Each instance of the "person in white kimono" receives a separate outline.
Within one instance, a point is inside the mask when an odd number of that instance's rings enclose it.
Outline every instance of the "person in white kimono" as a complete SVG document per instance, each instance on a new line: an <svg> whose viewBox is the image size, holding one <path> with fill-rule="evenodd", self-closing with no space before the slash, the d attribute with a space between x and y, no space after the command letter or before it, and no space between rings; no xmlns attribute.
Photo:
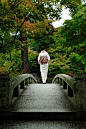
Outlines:
<svg viewBox="0 0 86 129"><path fill-rule="evenodd" d="M41 47L41 52L39 53L39 56L38 56L38 62L40 65L41 78L42 78L42 81L44 85L46 83L46 80L47 80L47 74L48 74L48 65L49 65L50 57L49 54L45 51L45 47L44 46ZM46 57L47 58L47 61L44 62L43 63L41 58L43 58L43 57L45 58ZM45 59L46 60L46 59Z"/></svg>

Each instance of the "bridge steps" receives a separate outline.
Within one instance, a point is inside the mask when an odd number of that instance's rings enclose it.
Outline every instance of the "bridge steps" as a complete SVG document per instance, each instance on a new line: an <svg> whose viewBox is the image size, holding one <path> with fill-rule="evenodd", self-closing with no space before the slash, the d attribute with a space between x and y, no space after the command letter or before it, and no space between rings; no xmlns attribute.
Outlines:
<svg viewBox="0 0 86 129"><path fill-rule="evenodd" d="M59 84L53 84L47 83L49 84L30 84L26 86L26 87L18 98L16 98L9 110L5 112L5 117L13 119L22 119L35 120L33 119L40 120L77 120L77 113L75 109L74 108L73 104L66 95L66 94L63 90Z"/></svg>

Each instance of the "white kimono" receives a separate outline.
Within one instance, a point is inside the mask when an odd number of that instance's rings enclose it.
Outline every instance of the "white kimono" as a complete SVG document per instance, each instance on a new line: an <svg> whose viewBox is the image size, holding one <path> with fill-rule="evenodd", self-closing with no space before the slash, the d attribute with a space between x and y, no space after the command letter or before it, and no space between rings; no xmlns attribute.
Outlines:
<svg viewBox="0 0 86 129"><path fill-rule="evenodd" d="M43 83L46 83L48 71L48 67L50 59L50 58L49 54L45 51L41 51L38 57L38 62L40 65L40 69L42 80ZM47 56L48 60L48 63L46 64L41 64L40 59L41 56Z"/></svg>

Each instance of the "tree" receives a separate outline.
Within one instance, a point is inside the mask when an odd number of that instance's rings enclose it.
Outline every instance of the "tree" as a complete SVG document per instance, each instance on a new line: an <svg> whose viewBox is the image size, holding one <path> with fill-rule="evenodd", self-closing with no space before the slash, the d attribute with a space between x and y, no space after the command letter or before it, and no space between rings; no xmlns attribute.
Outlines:
<svg viewBox="0 0 86 129"><path fill-rule="evenodd" d="M23 25L27 23L28 22L30 22L31 25L33 24L40 23L38 22L43 21L44 23L44 19L51 19L55 18L58 19L60 15L59 14L58 12L61 12L61 9L59 5L53 0L50 1L46 0L19 0L4 0L6 1L1 0L0 3L0 23L1 21L0 28L0 46L1 50L0 52L4 52L4 53L8 51L8 52L12 50L13 48L22 49L22 44L25 43L24 46L27 44L24 41L23 43L18 40L16 40L18 32L19 32L27 36L30 32L31 35L33 33L29 30L31 29L24 28ZM23 48L23 51L26 50L26 46L24 50ZM22 33L23 27L24 29L24 31ZM33 26L28 26L31 28ZM13 35L14 33L14 37ZM25 57L27 57L26 55ZM23 38L23 35L22 36Z"/></svg>
<svg viewBox="0 0 86 129"><path fill-rule="evenodd" d="M57 5L56 4L54 0L49 1L47 0L43 1L43 0L38 1L40 0L28 0L30 1L26 0L13 0L15 1L10 0L6 0L4 3L4 1L0 1L0 24L1 22L0 27L0 33L1 37L0 35L1 42L0 47L2 48L0 52L4 52L6 51L12 50L12 48L16 47L16 43L14 42L18 33L22 27L23 25L26 21L31 21L29 22L34 24L35 22L44 21L45 18L49 18L51 19L55 18L57 19L59 17L59 13L58 12L62 11L61 10L59 6L58 6L54 8L53 9L53 5ZM11 36L11 32L13 34L14 32L14 36ZM26 29L27 31L27 28ZM18 48L18 45L17 46ZM8 47L8 50L7 49Z"/></svg>
<svg viewBox="0 0 86 129"><path fill-rule="evenodd" d="M61 33L64 37L66 40L67 41L65 41L67 46L70 45L68 46L73 46L77 44L77 45L80 44L85 43L85 41L86 29L85 28L86 24L85 20L86 20L85 14L86 15L85 13L86 9L86 5L84 5L84 8L82 5L82 9L81 9L73 16L72 20L68 20L64 22L64 26L62 28Z"/></svg>
<svg viewBox="0 0 86 129"><path fill-rule="evenodd" d="M61 26L61 31L59 33L64 40L63 45L63 47L68 46L66 47L71 47L71 52L69 53L67 53L68 60L67 58L68 64L70 63L70 69L72 69L72 71L79 72L86 72L86 60L85 62L86 54L85 50L86 46L86 38L85 40L86 34L86 30L85 28L86 24L85 20L86 22L86 4L82 5L80 5L80 10L78 11L77 12L72 18L72 20L67 20L64 22L64 26L62 28Z"/></svg>

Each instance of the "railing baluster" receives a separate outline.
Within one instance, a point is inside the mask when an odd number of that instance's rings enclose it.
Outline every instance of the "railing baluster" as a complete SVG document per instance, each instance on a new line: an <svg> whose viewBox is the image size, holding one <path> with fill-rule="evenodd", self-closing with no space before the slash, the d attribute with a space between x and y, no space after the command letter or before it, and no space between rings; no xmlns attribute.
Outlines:
<svg viewBox="0 0 86 129"><path fill-rule="evenodd" d="M20 93L20 85L17 85L14 89L13 96L15 96L15 97L19 95Z"/></svg>
<svg viewBox="0 0 86 129"><path fill-rule="evenodd" d="M62 81L63 89L67 89L67 84L63 79Z"/></svg>
<svg viewBox="0 0 86 129"><path fill-rule="evenodd" d="M73 91L67 83L67 95L71 97L73 97Z"/></svg>
<svg viewBox="0 0 86 129"><path fill-rule="evenodd" d="M62 79L60 77L59 80L60 85L62 85Z"/></svg>
<svg viewBox="0 0 86 129"><path fill-rule="evenodd" d="M20 83L20 88L23 89L25 88L25 80Z"/></svg>

